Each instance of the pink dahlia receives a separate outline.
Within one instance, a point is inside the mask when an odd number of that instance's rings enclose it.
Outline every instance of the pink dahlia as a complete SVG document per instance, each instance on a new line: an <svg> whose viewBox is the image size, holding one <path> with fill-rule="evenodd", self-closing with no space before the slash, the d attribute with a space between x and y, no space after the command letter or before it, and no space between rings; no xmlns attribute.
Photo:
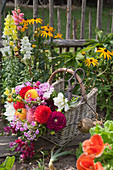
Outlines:
<svg viewBox="0 0 113 170"><path fill-rule="evenodd" d="M53 111L55 112L51 112L53 113L51 114L47 123L47 128L55 131L56 132L62 129L66 126L66 118L63 113L62 113L58 111Z"/></svg>
<svg viewBox="0 0 113 170"><path fill-rule="evenodd" d="M35 121L34 117L34 113L36 109L37 108L29 108L29 110L28 110L26 118L29 123L32 123L30 122Z"/></svg>
<svg viewBox="0 0 113 170"><path fill-rule="evenodd" d="M46 124L47 123L49 118L51 114L51 110L48 106L42 105L41 105L37 107L35 112L34 115L35 121L36 121L41 124Z"/></svg>

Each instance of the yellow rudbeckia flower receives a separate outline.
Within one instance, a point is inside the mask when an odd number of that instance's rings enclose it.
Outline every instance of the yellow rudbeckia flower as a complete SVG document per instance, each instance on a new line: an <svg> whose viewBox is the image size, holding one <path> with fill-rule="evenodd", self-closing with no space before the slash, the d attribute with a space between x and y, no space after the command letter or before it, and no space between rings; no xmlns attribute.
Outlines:
<svg viewBox="0 0 113 170"><path fill-rule="evenodd" d="M85 64L89 67L91 65L95 66L94 67L98 65L99 64L97 59L91 58L86 58L88 59L84 60Z"/></svg>
<svg viewBox="0 0 113 170"><path fill-rule="evenodd" d="M100 52L101 53L100 56L101 58L103 54L104 58L105 60L107 57L108 60L113 58L110 56L113 55L113 53L112 53L108 50L106 48L102 48L100 46L96 52Z"/></svg>

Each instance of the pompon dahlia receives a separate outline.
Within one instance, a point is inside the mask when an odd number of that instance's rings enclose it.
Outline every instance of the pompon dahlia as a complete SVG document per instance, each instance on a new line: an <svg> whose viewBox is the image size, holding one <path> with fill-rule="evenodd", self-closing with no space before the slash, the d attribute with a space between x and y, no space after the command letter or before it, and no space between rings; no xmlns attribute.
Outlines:
<svg viewBox="0 0 113 170"><path fill-rule="evenodd" d="M55 131L56 132L62 129L66 126L66 118L63 113L62 113L58 111L53 111L55 112L51 112L53 113L51 114L47 123L47 128Z"/></svg>
<svg viewBox="0 0 113 170"><path fill-rule="evenodd" d="M33 89L31 86L27 86L25 87L24 87L21 89L19 93L22 98L26 97L25 96L25 94L28 90Z"/></svg>
<svg viewBox="0 0 113 170"><path fill-rule="evenodd" d="M15 110L20 109L25 107L24 103L23 102L19 102L17 101L13 103L13 108L14 106Z"/></svg>
<svg viewBox="0 0 113 170"><path fill-rule="evenodd" d="M27 114L26 118L29 123L32 123L30 122L35 121L34 117L34 113L36 109L37 108L30 108L27 113Z"/></svg>
<svg viewBox="0 0 113 170"><path fill-rule="evenodd" d="M36 121L41 124L46 124L47 123L49 118L51 114L51 110L48 106L42 105L41 105L37 107L35 112L34 115L35 121Z"/></svg>

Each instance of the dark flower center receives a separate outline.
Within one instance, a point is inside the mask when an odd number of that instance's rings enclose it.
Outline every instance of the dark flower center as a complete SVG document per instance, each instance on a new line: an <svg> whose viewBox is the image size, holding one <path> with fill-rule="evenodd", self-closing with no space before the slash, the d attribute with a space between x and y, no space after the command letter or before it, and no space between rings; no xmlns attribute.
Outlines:
<svg viewBox="0 0 113 170"><path fill-rule="evenodd" d="M106 52L107 52L107 49L103 50Z"/></svg>
<svg viewBox="0 0 113 170"><path fill-rule="evenodd" d="M48 33L48 31L45 32Z"/></svg>
<svg viewBox="0 0 113 170"><path fill-rule="evenodd" d="M94 60L90 59L90 63L91 62Z"/></svg>

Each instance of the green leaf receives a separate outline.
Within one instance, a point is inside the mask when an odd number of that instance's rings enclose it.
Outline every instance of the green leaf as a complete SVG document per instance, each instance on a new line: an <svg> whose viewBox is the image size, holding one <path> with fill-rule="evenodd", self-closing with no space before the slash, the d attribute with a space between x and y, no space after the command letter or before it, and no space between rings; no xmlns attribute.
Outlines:
<svg viewBox="0 0 113 170"><path fill-rule="evenodd" d="M6 157L5 161L0 165L0 170L11 170L12 166L13 167L15 160L15 156L9 157L10 156Z"/></svg>
<svg viewBox="0 0 113 170"><path fill-rule="evenodd" d="M104 127L105 131L113 131L113 121L112 120L108 120L104 123Z"/></svg>

